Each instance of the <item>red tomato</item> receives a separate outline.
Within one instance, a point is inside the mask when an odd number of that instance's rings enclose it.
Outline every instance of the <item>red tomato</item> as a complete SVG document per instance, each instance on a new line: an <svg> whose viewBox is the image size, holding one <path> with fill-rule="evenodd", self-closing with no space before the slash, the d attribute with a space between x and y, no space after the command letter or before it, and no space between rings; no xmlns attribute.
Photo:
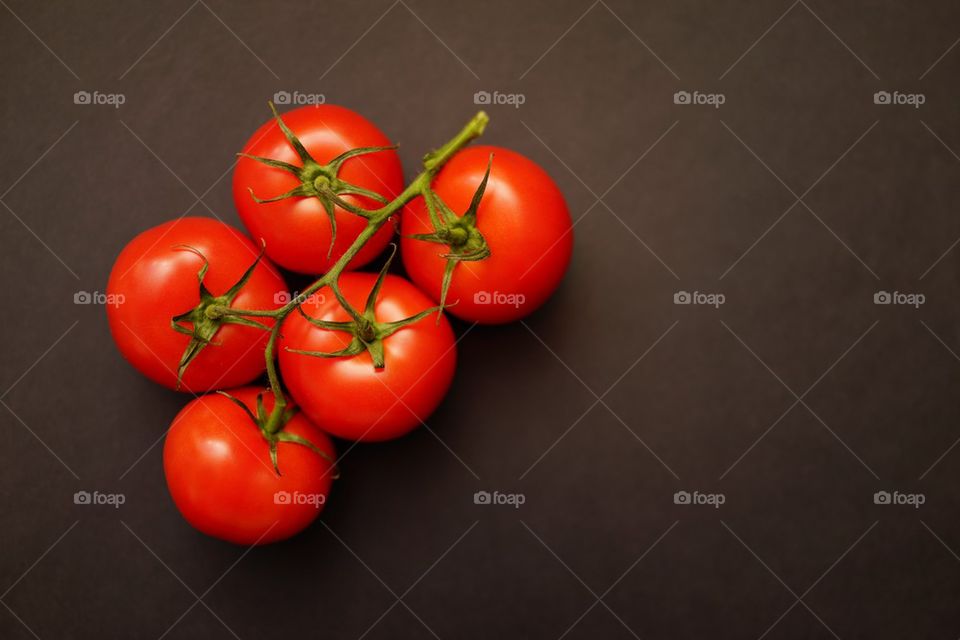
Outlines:
<svg viewBox="0 0 960 640"><path fill-rule="evenodd" d="M365 227L366 220L339 207L335 208L337 232L332 254L328 259L332 231L328 215L318 197L290 197L267 203L256 203L250 192L261 199L269 199L288 192L302 184L298 177L281 168L271 167L250 158L240 157L233 178L234 201L242 221L254 238L265 240L267 256L281 266L296 272L315 274L324 273L343 254ZM282 119L317 163L325 164L346 151L357 148L390 146L391 142L375 125L350 109L332 105L309 105L292 110L282 115ZM349 183L377 193L389 200L395 198L404 188L401 163L394 149L349 158L342 165L337 177ZM300 167L304 164L276 121L272 119L257 130L243 148L243 153L281 161ZM362 266L382 251L392 236L394 228L386 224L360 251L349 264L350 269ZM381 204L365 196L341 195L342 199L363 209L378 208Z"/></svg>
<svg viewBox="0 0 960 640"><path fill-rule="evenodd" d="M328 358L292 353L288 349L328 352L340 351L350 344L352 336L345 332L320 328L310 323L299 312L293 312L284 320L279 345L279 364L283 379L290 393L307 416L328 433L346 439L362 441L383 441L401 436L420 425L437 407L450 386L455 371L456 355L454 335L446 318L431 314L383 339L385 368L377 370L367 350L355 356ZM397 276L387 275L374 309L377 322L384 323L402 320L430 308L434 304L409 282ZM338 280L343 296L358 311L363 310L377 277L368 273L346 273ZM305 314L313 319L338 322L351 319L327 288L301 305Z"/></svg>
<svg viewBox="0 0 960 640"><path fill-rule="evenodd" d="M454 269L446 301L455 304L446 310L465 320L491 324L511 322L526 316L543 304L558 286L569 264L573 245L572 222L562 193L545 171L526 157L504 148L488 146L472 146L461 151L444 166L433 181L432 189L459 217L465 212L486 171L491 153L493 158L489 181L478 209L476 226L485 239L490 252L489 258L477 261L460 261ZM447 246L406 237L415 234L430 234L434 229L422 198L417 198L404 209L401 219L401 253L406 271L414 283L439 302Z"/></svg>
<svg viewBox="0 0 960 640"><path fill-rule="evenodd" d="M170 493L177 508L191 525L205 534L238 544L265 544L288 538L304 529L316 518L326 502L334 475L335 449L330 439L301 414L293 415L282 431L306 439L326 455L326 459L303 444L281 441L277 445L278 476L272 466L268 443L258 426L244 410L228 398L218 394L209 394L193 400L176 416L166 437L163 455L165 476ZM256 396L262 392L267 413L273 408L274 398L270 392L253 386L229 390L230 395L242 402L256 415Z"/></svg>
<svg viewBox="0 0 960 640"><path fill-rule="evenodd" d="M169 388L177 388L177 370L191 337L171 328L171 319L196 307L200 301L198 274L204 263L199 251L210 264L203 283L213 295L223 295L237 282L258 257L258 249L240 231L214 219L186 217L159 225L138 235L122 250L112 269L106 290L119 304L106 306L111 334L122 355L138 370L152 380ZM194 392L237 386L250 382L265 370L263 351L269 333L259 328L224 323L213 337L213 343L203 348L184 371L181 389ZM263 259L230 306L245 309L274 309L281 306L287 287L273 266ZM257 318L263 325L272 326L271 318ZM184 249L185 244L196 251Z"/></svg>

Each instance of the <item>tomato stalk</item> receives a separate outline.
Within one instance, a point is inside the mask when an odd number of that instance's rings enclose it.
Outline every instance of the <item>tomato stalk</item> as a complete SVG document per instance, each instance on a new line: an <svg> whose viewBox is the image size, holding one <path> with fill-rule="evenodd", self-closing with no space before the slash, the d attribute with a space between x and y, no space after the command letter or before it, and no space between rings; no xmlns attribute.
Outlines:
<svg viewBox="0 0 960 640"><path fill-rule="evenodd" d="M483 133L489 118L485 112L480 111L463 127L459 133L437 149L426 154L423 159L423 170L406 188L401 194L378 209L355 212L367 219L367 225L351 245L326 273L282 307L272 311L232 309L226 306L218 306L211 312L226 317L250 316L271 317L275 319L264 353L267 374L271 390L275 398L275 403L263 426L264 433L272 434L282 429L287 405L277 373L275 357L276 345L283 320L311 295L326 286L330 287L354 318L364 317L350 307L339 293L338 280L348 264L368 241L405 205L412 200L430 193L430 186L435 175L457 152ZM334 190L324 190L323 196L347 210L355 208L343 201Z"/></svg>

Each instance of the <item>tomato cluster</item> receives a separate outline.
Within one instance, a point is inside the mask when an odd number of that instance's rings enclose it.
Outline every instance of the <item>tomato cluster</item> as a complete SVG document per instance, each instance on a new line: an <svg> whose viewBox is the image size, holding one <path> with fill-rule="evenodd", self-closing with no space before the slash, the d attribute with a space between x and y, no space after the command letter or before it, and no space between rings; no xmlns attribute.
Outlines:
<svg viewBox="0 0 960 640"><path fill-rule="evenodd" d="M386 136L373 124L348 108L313 104L278 115L259 128L242 149L233 176L234 203L249 235L215 219L182 217L142 232L122 250L112 269L106 291L125 303L106 308L111 332L122 355L138 370L156 383L194 395L167 431L163 455L167 484L175 505L190 524L204 533L239 544L262 544L288 538L308 526L322 510L337 472L333 437L362 442L391 440L416 429L432 414L450 388L456 367L456 340L446 312L467 321L490 324L517 321L542 305L559 285L572 254L572 224L561 191L539 166L516 152L492 146L466 146L486 126L487 116L479 112L455 138L424 157L424 170L405 188L400 158ZM356 272L384 251L399 227L400 255L409 280L389 272L397 246L379 273ZM319 277L301 293L290 292L281 269Z"/></svg>

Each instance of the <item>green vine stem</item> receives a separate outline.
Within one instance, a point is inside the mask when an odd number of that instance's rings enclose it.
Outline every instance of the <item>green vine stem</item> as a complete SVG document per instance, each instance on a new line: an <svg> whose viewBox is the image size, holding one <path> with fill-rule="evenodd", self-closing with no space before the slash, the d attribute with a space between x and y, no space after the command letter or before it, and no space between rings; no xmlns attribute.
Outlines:
<svg viewBox="0 0 960 640"><path fill-rule="evenodd" d="M482 134L490 119L485 112L480 111L463 127L459 133L439 148L426 154L423 159L423 170L406 188L400 195L380 208L364 212L368 224L351 245L326 273L282 307L272 311L235 309L225 305L208 308L207 313L217 317L232 316L270 317L275 320L264 353L269 384L275 399L274 405L262 429L269 435L282 429L287 403L282 390L276 368L275 352L280 329L285 318L311 295L327 285L338 291L337 286L340 275L364 245L405 205L412 200L428 193L434 176L458 151ZM329 194L336 200L336 194Z"/></svg>

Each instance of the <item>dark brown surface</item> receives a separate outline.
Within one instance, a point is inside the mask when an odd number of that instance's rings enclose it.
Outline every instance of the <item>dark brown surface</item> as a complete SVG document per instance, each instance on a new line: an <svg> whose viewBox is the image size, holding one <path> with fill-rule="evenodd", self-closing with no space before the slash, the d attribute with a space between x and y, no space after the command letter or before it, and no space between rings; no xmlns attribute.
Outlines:
<svg viewBox="0 0 960 640"><path fill-rule="evenodd" d="M953 2L626 2L450 3L429 1L312 3L143 2L37 3L9 0L0 11L0 54L4 92L0 181L4 305L0 558L0 638L361 638L618 638L955 637L960 634L960 529L958 496L960 344L958 295L960 177L958 103L960 8ZM159 439L185 398L152 385L123 362L110 342L103 307L73 305L76 291L102 291L112 260L134 233L188 211L238 224L228 185L232 155L266 115L265 100L278 90L314 92L366 114L401 144L408 177L422 152L445 139L475 110L474 91L523 92L522 107L493 106L486 141L512 147L542 163L562 186L578 224L572 270L554 299L524 325L473 329L460 342L461 366L451 394L426 429L396 443L351 449L323 521L288 543L246 552L195 533L178 515L165 490ZM73 505L77 490L124 493L120 509ZM520 509L473 504L478 489L524 493ZM724 293L721 309L672 304L677 290ZM921 308L874 305L878 290L924 293ZM77 90L124 93L123 107L74 105ZM673 104L677 90L724 93L721 108ZM877 90L924 93L922 107L874 105ZM678 489L725 495L721 508L673 504ZM924 494L922 508L873 504L877 490Z"/></svg>

